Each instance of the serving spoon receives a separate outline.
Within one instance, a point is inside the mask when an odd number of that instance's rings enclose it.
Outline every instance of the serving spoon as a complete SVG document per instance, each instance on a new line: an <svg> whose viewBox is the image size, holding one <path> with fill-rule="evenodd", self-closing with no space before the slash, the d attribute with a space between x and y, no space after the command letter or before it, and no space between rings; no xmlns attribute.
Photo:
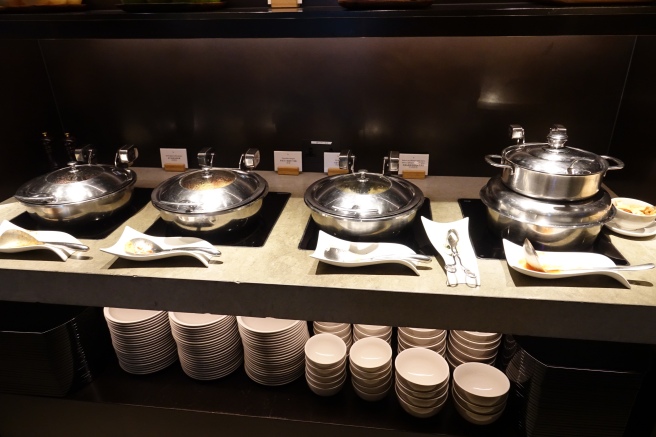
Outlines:
<svg viewBox="0 0 656 437"><path fill-rule="evenodd" d="M654 264L650 263L628 266L614 266L592 267L569 269L560 269L556 270L550 269L545 269L540 262L539 257L533 246L529 240L525 238L523 247L526 263L536 271L548 273L560 272L565 273L571 273L593 271L635 271L646 270L654 268Z"/></svg>
<svg viewBox="0 0 656 437"><path fill-rule="evenodd" d="M222 255L218 249L194 246L182 246L166 249L161 247L151 240L144 238L133 238L125 243L124 248L125 252L134 255L148 255L160 253L165 253L179 251L197 251L206 253L215 256Z"/></svg>
<svg viewBox="0 0 656 437"><path fill-rule="evenodd" d="M348 250L332 247L325 250L324 253L325 258L335 261L344 262L362 262L382 260L407 260L427 263L431 262L432 258L428 256L420 254L388 255L367 255L365 256L359 255Z"/></svg>
<svg viewBox="0 0 656 437"><path fill-rule="evenodd" d="M39 246L62 248L67 248L79 251L88 251L89 247L82 244L70 242L48 241L42 241L30 234L19 229L9 229L0 234L0 248L8 249L24 247Z"/></svg>

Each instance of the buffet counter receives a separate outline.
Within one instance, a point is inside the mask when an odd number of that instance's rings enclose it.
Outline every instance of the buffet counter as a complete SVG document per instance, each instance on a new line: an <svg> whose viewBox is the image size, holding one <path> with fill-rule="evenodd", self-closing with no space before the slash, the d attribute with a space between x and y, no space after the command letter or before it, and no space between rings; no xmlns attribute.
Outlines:
<svg viewBox="0 0 656 437"><path fill-rule="evenodd" d="M222 254L207 267L192 258L180 257L148 262L135 262L117 258L99 249L111 247L120 237L126 225L144 233L159 217L158 211L149 203L103 240L81 240L91 248L64 261L45 251L0 254L0 300L185 311L390 325L477 330L541 336L656 344L656 269L625 273L632 287L628 289L609 277L599 275L565 279L542 280L526 276L509 269L505 260L478 259L482 285L474 290L466 286L448 287L441 259L433 260L418 276L403 266L390 264L352 269L327 265L308 256L312 252L297 248L311 213L302 200L305 189L324 174L304 173L299 176L281 176L273 172L258 172L269 182L271 192L290 192L291 196L263 248L218 246ZM462 218L457 198L476 198L487 178L431 177L414 181L430 200L432 219L439 222L450 222ZM656 258L656 238L635 239L610 233L612 242L631 264L650 262ZM134 168L138 175L137 187L152 188L173 174L160 169ZM0 220L10 220L26 210L12 198L0 203Z"/></svg>

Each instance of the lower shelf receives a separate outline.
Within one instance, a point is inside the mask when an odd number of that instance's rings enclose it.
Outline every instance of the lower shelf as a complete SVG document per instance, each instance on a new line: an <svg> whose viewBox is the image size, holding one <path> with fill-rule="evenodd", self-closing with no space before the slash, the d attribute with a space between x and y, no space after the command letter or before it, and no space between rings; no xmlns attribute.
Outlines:
<svg viewBox="0 0 656 437"><path fill-rule="evenodd" d="M0 394L0 436L5 437L36 435L43 437L52 436L161 436L175 435L212 436L251 435L264 432L268 436L288 435L339 436L422 435L465 437L516 437L510 407L498 422L487 426L475 426L462 419L449 401L439 414L429 419L414 418L402 410L393 392L380 402L366 402L357 396L348 382L337 396L322 398L311 392L302 378L283 387L266 387L251 381L242 369L225 378L210 382L200 382L187 377L177 363L156 374L141 376L128 375L113 361L94 382L64 398L53 398Z"/></svg>

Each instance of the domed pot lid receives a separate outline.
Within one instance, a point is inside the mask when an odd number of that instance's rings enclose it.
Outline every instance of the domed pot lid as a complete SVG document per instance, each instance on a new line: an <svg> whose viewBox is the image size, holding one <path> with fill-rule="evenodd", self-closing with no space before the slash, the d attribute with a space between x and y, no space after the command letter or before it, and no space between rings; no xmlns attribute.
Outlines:
<svg viewBox="0 0 656 437"><path fill-rule="evenodd" d="M550 131L547 137L547 143L523 143L508 147L502 153L504 159L510 163L518 167L542 173L558 175L582 175L603 174L608 170L609 165L605 157L580 149L564 146L567 139L566 129L556 124Z"/></svg>
<svg viewBox="0 0 656 437"><path fill-rule="evenodd" d="M107 165L83 164L71 162L68 167L60 169L39 177L35 178L21 186L14 195L22 203L44 205L58 205L71 204L94 200L117 192L135 183L137 175L130 169L115 167Z"/></svg>
<svg viewBox="0 0 656 437"><path fill-rule="evenodd" d="M256 173L233 169L211 168L188 171L165 181L155 188L152 194L151 199L155 207L174 213L214 213L236 209L250 203L267 194L268 186L266 180Z"/></svg>
<svg viewBox="0 0 656 437"><path fill-rule="evenodd" d="M304 197L306 204L312 209L330 215L338 217L374 220L401 214L419 207L424 198L422 191L413 184L403 179L395 177L388 177L380 174L370 173L365 170L354 173L327 177L313 183L307 190Z"/></svg>

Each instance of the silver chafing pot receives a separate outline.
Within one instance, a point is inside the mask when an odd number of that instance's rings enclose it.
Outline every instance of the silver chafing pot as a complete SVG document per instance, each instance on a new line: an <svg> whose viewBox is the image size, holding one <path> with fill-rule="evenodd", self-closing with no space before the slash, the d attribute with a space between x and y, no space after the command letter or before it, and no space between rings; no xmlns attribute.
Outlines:
<svg viewBox="0 0 656 437"><path fill-rule="evenodd" d="M129 203L137 178L136 173L128 168L138 156L138 149L132 145L123 147L117 152L114 166L94 164L95 150L89 146L75 150L76 161L71 161L66 168L59 169L31 180L20 187L14 197L25 206L28 213L37 220L47 223L66 224L83 224L105 219L112 215Z"/></svg>
<svg viewBox="0 0 656 437"><path fill-rule="evenodd" d="M510 125L511 138L518 140L518 144L504 149L501 155L488 155L484 158L488 164L503 169L501 179L506 186L516 192L536 199L576 201L592 197L600 190L603 179L607 171L621 169L625 166L622 161L612 157L596 154L579 149L565 146L568 136L565 128L560 125L553 126L548 134L546 143L524 143L524 129L517 125ZM616 165L610 166L608 161L613 161Z"/></svg>
<svg viewBox="0 0 656 437"><path fill-rule="evenodd" d="M308 187L303 198L311 213L312 218L323 231L339 237L364 240L377 240L398 234L413 221L424 200L424 195L420 189L406 180L396 176L398 172L398 152L392 152L385 160L383 174L371 173L365 170L353 172L355 158L350 151L343 151L340 155L340 168L347 169L350 173L331 176L318 180Z"/></svg>
<svg viewBox="0 0 656 437"><path fill-rule="evenodd" d="M188 171L164 181L153 190L151 198L153 204L159 211L162 219L187 231L200 232L233 231L243 227L257 215L268 192L268 184L264 178L251 171L259 164L260 156L258 149L250 149L240 157L239 169L212 168L214 155L209 147L198 152L198 161L201 169Z"/></svg>
<svg viewBox="0 0 656 437"><path fill-rule="evenodd" d="M544 250L576 250L588 248L593 244L604 224L615 216L615 208L612 204L610 196L604 189L600 189L597 193L588 199L576 201L545 201L525 196L510 189L502 182L501 176L496 175L480 190L480 198L487 207L488 223L497 234L521 245L525 237Z"/></svg>

